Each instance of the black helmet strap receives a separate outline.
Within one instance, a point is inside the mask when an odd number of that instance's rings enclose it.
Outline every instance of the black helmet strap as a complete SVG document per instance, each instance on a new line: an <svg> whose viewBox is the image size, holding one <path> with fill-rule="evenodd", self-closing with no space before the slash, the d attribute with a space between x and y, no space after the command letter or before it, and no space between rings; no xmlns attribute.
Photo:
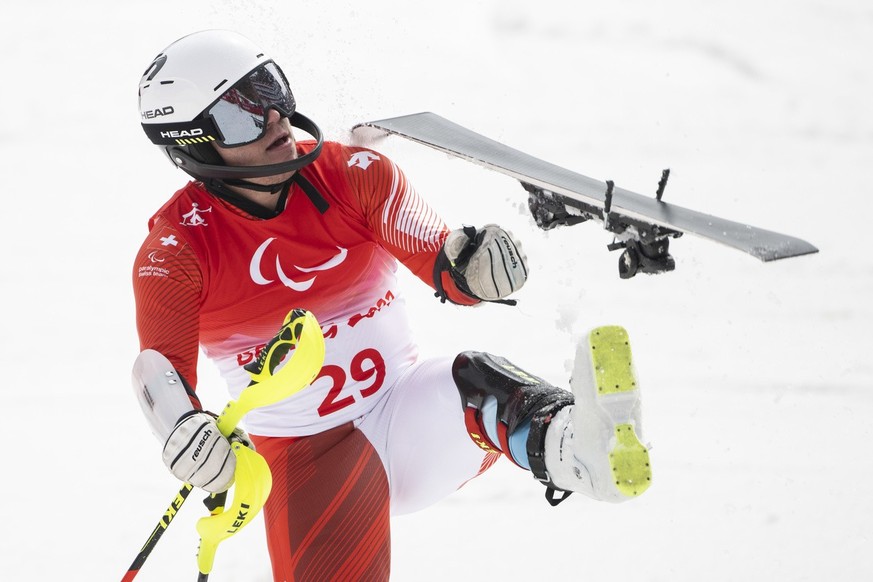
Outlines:
<svg viewBox="0 0 873 582"><path fill-rule="evenodd" d="M212 194L230 203L257 218L268 219L278 216L284 209L285 204L291 185L290 179L278 184L269 186L272 188L278 188L280 192L275 209L269 209L243 196L237 192L224 180L210 178L203 181L205 187ZM261 185L247 183L237 185L249 189L252 185L261 187Z"/></svg>
<svg viewBox="0 0 873 582"><path fill-rule="evenodd" d="M284 210L285 204L291 188L296 182L319 212L323 214L328 210L329 204L314 185L298 171L287 180L277 184L267 185L256 184L245 180L223 180L214 178L205 180L204 184L208 191L254 216L264 219L268 219L277 216ZM246 198L235 191L229 186L234 186L263 192L278 193L277 203L275 209L268 209Z"/></svg>

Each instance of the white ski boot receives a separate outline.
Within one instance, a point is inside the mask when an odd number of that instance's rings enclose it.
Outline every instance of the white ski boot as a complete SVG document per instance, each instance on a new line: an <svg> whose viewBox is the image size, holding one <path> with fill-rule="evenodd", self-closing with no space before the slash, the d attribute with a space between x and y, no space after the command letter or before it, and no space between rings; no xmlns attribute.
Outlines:
<svg viewBox="0 0 873 582"><path fill-rule="evenodd" d="M576 402L556 412L546 431L544 451L545 464L552 486L567 491L577 491L595 499L613 502L622 502L642 494L651 484L651 471L648 449L641 443L642 435L639 386L636 380L627 331L618 326L607 326L593 329L579 347L570 384Z"/></svg>

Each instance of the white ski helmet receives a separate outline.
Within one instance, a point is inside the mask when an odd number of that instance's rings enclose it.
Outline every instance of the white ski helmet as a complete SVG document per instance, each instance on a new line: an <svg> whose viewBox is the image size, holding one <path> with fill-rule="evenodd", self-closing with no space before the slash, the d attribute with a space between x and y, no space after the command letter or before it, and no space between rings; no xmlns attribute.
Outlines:
<svg viewBox="0 0 873 582"><path fill-rule="evenodd" d="M139 104L142 127L151 141L163 149L173 163L196 179L236 180L282 174L298 170L316 159L322 149L323 137L315 123L296 111L296 105L286 78L277 64L247 38L235 32L224 30L206 30L188 35L174 42L158 55L145 71L139 85ZM259 139L265 130L267 114L271 108L290 119L291 125L316 137L317 145L312 151L294 160L263 166L226 166L213 147L212 141L224 147L242 146Z"/></svg>

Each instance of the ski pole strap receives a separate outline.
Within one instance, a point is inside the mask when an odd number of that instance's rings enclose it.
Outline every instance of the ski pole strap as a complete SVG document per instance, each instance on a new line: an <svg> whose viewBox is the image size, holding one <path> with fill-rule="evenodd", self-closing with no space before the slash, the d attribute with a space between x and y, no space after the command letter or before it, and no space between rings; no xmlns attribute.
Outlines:
<svg viewBox="0 0 873 582"><path fill-rule="evenodd" d="M469 262L469 260L478 248L481 243L481 237L477 235L477 231L475 227L466 224L462 229L469 241L466 246L462 249L455 260L454 267L459 270L464 269Z"/></svg>
<svg viewBox="0 0 873 582"><path fill-rule="evenodd" d="M439 298L441 303L445 303L447 300L453 303L458 304L451 300L445 290L442 281L442 273L451 271L451 264L445 253L444 248L441 248L435 260L433 271L433 282L435 290L435 297Z"/></svg>

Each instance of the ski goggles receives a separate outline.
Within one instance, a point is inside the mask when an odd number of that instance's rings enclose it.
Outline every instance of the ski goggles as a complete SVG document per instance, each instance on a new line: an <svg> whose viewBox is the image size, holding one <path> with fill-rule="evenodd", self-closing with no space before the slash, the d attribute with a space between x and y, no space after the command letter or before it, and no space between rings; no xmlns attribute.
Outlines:
<svg viewBox="0 0 873 582"><path fill-rule="evenodd" d="M220 142L224 146L241 146L254 142L262 137L266 129L268 113L270 109L275 109L282 115L290 118L295 112L296 104L286 79L280 68L274 62L270 61L259 66L238 81L204 112L204 117L211 118L216 128L222 136Z"/></svg>

